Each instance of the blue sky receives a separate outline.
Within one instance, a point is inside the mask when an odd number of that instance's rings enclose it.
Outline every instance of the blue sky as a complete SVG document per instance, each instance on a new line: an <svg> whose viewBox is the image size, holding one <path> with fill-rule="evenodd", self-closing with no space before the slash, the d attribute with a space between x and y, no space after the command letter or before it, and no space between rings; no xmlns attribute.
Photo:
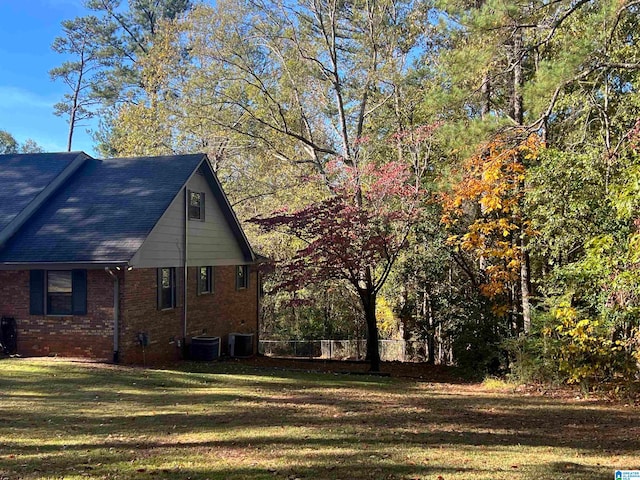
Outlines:
<svg viewBox="0 0 640 480"><path fill-rule="evenodd" d="M66 90L62 83L51 81L48 72L63 61L62 56L51 51L51 44L55 37L61 34L61 21L84 15L86 11L82 5L82 0L0 0L0 129L9 131L20 143L31 137L47 151L65 151L68 127L64 118L53 115L53 105L61 99ZM87 127L80 127L74 134L73 150L83 150L90 154L94 153L92 138L86 132Z"/></svg>

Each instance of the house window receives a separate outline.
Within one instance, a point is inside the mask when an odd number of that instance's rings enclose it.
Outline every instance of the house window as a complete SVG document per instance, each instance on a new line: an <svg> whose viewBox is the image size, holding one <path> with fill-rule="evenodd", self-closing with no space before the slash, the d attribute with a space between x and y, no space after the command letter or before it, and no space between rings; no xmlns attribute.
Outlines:
<svg viewBox="0 0 640 480"><path fill-rule="evenodd" d="M71 315L73 311L73 304L72 275L71 271L47 271L47 291L46 295L47 303L47 313L53 315Z"/></svg>
<svg viewBox="0 0 640 480"><path fill-rule="evenodd" d="M87 270L31 270L30 275L30 315L87 315Z"/></svg>
<svg viewBox="0 0 640 480"><path fill-rule="evenodd" d="M209 266L207 267L199 267L198 270L197 287L197 291L198 295L209 293L213 293L213 267Z"/></svg>
<svg viewBox="0 0 640 480"><path fill-rule="evenodd" d="M188 215L189 219L195 220L199 220L204 221L204 193L200 192L188 191Z"/></svg>
<svg viewBox="0 0 640 480"><path fill-rule="evenodd" d="M162 268L158 269L158 307L160 310L176 308L176 291L175 268Z"/></svg>
<svg viewBox="0 0 640 480"><path fill-rule="evenodd" d="M243 289L248 287L248 280L249 274L247 265L238 265L236 268L236 289Z"/></svg>

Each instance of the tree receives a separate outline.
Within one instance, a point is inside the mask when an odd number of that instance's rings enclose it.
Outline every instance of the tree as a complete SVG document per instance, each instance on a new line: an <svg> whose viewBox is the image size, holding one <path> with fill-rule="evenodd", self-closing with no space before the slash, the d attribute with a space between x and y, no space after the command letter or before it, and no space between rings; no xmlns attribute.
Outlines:
<svg viewBox="0 0 640 480"><path fill-rule="evenodd" d="M132 0L125 2L121 0L86 0L85 4L92 14L63 22L63 36L56 38L53 45L54 51L72 57L50 72L52 78L61 80L71 89L55 107L55 114L68 116L69 125L68 146L70 150L75 126L101 112L101 123L94 137L100 142L99 149L106 154L114 154L109 142L111 125L122 103L139 103L145 88L140 75L141 68L139 64L152 46L160 23L165 19L173 19L187 11L191 5L190 0Z"/></svg>
<svg viewBox="0 0 640 480"><path fill-rule="evenodd" d="M101 21L103 28L102 34L94 39L109 67L104 77L96 89L96 95L102 100L105 107L116 106L124 102L136 102L140 100L140 95L144 89L140 76L140 68L139 63L148 53L153 44L161 22L166 19L174 19L191 9L191 0L129 0L125 2L121 0L86 0L86 5Z"/></svg>
<svg viewBox="0 0 640 480"><path fill-rule="evenodd" d="M106 53L98 41L102 36L110 34L109 25L94 16L88 16L62 22L64 36L57 37L52 44L52 49L56 52L73 58L50 70L50 75L53 80L61 80L71 91L63 95L63 100L54 105L54 113L59 116L66 116L69 127L67 142L67 151L71 151L74 132L77 127L81 125L83 121L93 118L96 114L95 108L101 101L95 94L99 83L103 77Z"/></svg>
<svg viewBox="0 0 640 480"><path fill-rule="evenodd" d="M232 195L239 184L259 191L239 195L237 209L251 208L254 213L272 211L277 201L300 205L317 203L334 197L335 187L327 171L328 165L337 163L358 172L362 161L385 163L392 157L409 163L408 142L403 139L388 140L397 132L418 126L397 113L406 109L403 91L405 76L418 49L422 31L409 26L411 22L420 23L427 13L417 1L389 0L376 4L364 0L354 5L337 2L312 2L301 0L283 3L267 1L217 2L215 6L200 5L179 21L162 23L154 44L145 58L143 77L147 88L145 101L122 108L113 130L113 144L125 151L178 151L195 147L208 151ZM363 193L356 193L355 203L362 201ZM283 173L272 180L274 170Z"/></svg>
<svg viewBox="0 0 640 480"><path fill-rule="evenodd" d="M327 173L332 175L334 195L295 212L280 212L264 218L256 218L251 221L268 230L281 228L305 243L291 260L285 263L281 287L296 291L310 283L317 283L333 280L345 281L352 287L360 299L367 327L367 357L372 371L380 371L376 309L376 300L390 273L401 251L406 247L409 234L419 218L423 192L412 182L406 165L398 162L389 162L378 167L373 163L361 164L359 169L342 165L329 165Z"/></svg>
<svg viewBox="0 0 640 480"><path fill-rule="evenodd" d="M473 156L478 147L499 133L506 133L513 138L519 137L508 132L522 130L539 134L548 146L555 147L561 145L580 145L604 137L609 167L614 163L612 155L619 146L615 139L629 125L628 120L617 126L614 117L620 118L629 114L629 102L621 101L640 65L634 52L637 3L633 2L603 1L495 2L483 1L440 2L447 21L442 23L441 32L448 41L443 42L440 59L444 74L443 104L449 107L450 124L464 129L464 145L454 145L463 156ZM525 331L529 331L531 286L530 238L522 231L518 242L522 257L519 285L517 289L519 309L524 321ZM522 188L527 190L523 177ZM517 142L509 147L517 148Z"/></svg>
<svg viewBox="0 0 640 480"><path fill-rule="evenodd" d="M215 7L203 5L193 9L174 31L174 52L168 54L166 49L155 49L157 57L148 64L150 73L169 60L177 73L167 77L161 68L154 71L164 77L154 92L148 91L146 107L152 107L153 95L159 94L163 107L171 109L170 122L197 144L208 146L223 143L222 137L228 136L251 149L261 149L268 155L275 155L283 162L312 166L322 175L326 163L339 157L345 164L356 165L359 139L373 132L383 106L391 104L420 37L419 31L405 27L409 18L417 22L421 17L421 10L411 1L389 0L375 6L365 1L353 6L336 2L322 3L301 1L284 3L266 1L246 2L218 2ZM128 117L122 131L136 118ZM207 132L215 132L212 139Z"/></svg>
<svg viewBox="0 0 640 480"><path fill-rule="evenodd" d="M506 314L505 306L514 305L513 298L509 297L521 275L521 264L525 261L523 247L518 238L531 235L528 220L522 207L524 194L522 186L526 171L522 161L535 161L542 146L538 137L532 134L515 148L510 147L511 139L497 138L481 148L479 152L465 163L460 181L454 185L452 194L446 196L442 222L450 229L459 228L461 222L463 233L451 235L447 242L458 252L471 252L480 263L481 278L476 279L473 272L466 267L472 280L484 295L492 299L503 298L508 300L496 303L496 313ZM518 321L516 312L512 312L513 332L528 331L525 317Z"/></svg>
<svg viewBox="0 0 640 480"><path fill-rule="evenodd" d="M0 154L7 154L18 153L18 143L14 137L8 132L4 130L0 130Z"/></svg>
<svg viewBox="0 0 640 480"><path fill-rule="evenodd" d="M43 153L45 152L44 148L39 145L33 140L29 138L25 140L25 141L20 147L20 153Z"/></svg>
<svg viewBox="0 0 640 480"><path fill-rule="evenodd" d="M0 130L0 154L34 153L41 153L45 150L33 140L29 138L24 141L21 145L12 134L4 130Z"/></svg>
<svg viewBox="0 0 640 480"><path fill-rule="evenodd" d="M624 270L633 270L634 266L625 253L628 225L622 225L612 212L611 190L620 185L622 173L632 160L626 154L627 133L638 117L637 82L639 70L637 2L609 1L514 2L500 6L493 2L480 2L479 11L470 10L469 16L456 16L461 21L456 26L465 42L449 56L449 69L456 74L457 93L473 119L489 126L500 117L502 134L515 127L538 133L549 147L527 167L520 211L537 234L522 245L531 256L532 278L538 300L538 321L552 328L575 328L576 336L563 346L563 356L576 347L580 329L590 322L599 322L598 338L615 337L620 322L608 307L616 296L625 297L629 292L607 295L608 283L630 275L617 275ZM512 81L519 70L522 121L514 122L517 116L510 114L515 86ZM574 361L575 373L588 366ZM604 248L609 254L597 256L593 252ZM471 55L465 44L475 48L478 55ZM548 357L555 354L544 343ZM539 324L534 330L539 335L541 331ZM467 63L452 61L466 59Z"/></svg>

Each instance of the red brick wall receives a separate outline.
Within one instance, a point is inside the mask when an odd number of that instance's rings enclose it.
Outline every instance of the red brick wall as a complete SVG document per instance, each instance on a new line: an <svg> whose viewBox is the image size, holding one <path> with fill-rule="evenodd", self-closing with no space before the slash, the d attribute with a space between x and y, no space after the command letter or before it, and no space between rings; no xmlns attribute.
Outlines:
<svg viewBox="0 0 640 480"><path fill-rule="evenodd" d="M148 268L146 269L135 269L125 272L122 293L120 328L120 361L124 363L150 364L177 360L181 358L181 353L179 342L182 338L182 269L176 269L176 299L177 307L173 309L160 311L157 307L157 269ZM150 344L143 348L138 341L139 333L146 333Z"/></svg>
<svg viewBox="0 0 640 480"><path fill-rule="evenodd" d="M220 336L222 344L222 353L227 355L228 333L254 333L254 352L257 351L256 345L257 319L257 271L250 266L249 283L248 288L236 290L236 266L219 266L213 268L214 278L213 293L209 294L197 295L197 268L188 268L189 281L188 300L188 339L193 336L204 334L211 336Z"/></svg>
<svg viewBox="0 0 640 480"><path fill-rule="evenodd" d="M21 271L0 271L0 315L16 317L18 332L18 354L25 356L35 356L52 355L86 357L104 360L111 360L113 355L113 279L103 270L87 270L87 316L37 316L29 315L29 271Z"/></svg>
<svg viewBox="0 0 640 480"><path fill-rule="evenodd" d="M113 278L103 270L87 270L87 316L29 316L29 271L0 271L0 315L16 317L18 329L18 353L25 356L55 355L84 357L110 361L113 357ZM177 308L160 312L157 308L157 269L134 269L119 272L120 290L119 354L122 363L152 364L182 359L183 321L183 269L176 269L177 289ZM188 268L188 303L187 342L193 336L204 334L221 337L222 353L227 353L228 333L257 333L257 274L254 268L250 268L249 285L247 289L235 290L235 266L214 267L214 293L197 295L196 268ZM147 333L149 344L144 350L138 340L138 333Z"/></svg>
<svg viewBox="0 0 640 480"><path fill-rule="evenodd" d="M123 363L157 363L177 360L183 357L180 345L183 339L183 269L176 268L176 308L162 311L157 310L157 269L135 269L125 272L122 291L120 342L120 358ZM257 272L250 267L249 285L247 289L235 290L235 266L214 267L214 292L210 294L197 295L197 267L188 267L187 342L194 336L204 334L221 337L223 353L227 353L226 348L229 333L257 333ZM150 344L143 349L138 340L138 334L143 332L147 334Z"/></svg>

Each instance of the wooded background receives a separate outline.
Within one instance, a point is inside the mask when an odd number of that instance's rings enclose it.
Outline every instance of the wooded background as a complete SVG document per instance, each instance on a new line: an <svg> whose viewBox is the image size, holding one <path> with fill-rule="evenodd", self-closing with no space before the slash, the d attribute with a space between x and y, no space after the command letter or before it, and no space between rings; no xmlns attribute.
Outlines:
<svg viewBox="0 0 640 480"><path fill-rule="evenodd" d="M578 382L584 385L628 383L638 375L639 347L640 177L639 0L440 1L436 0L221 0L210 4L178 0L87 0L87 15L64 22L53 47L65 60L50 74L70 87L55 111L69 120L69 149L75 128L89 117L101 119L95 137L100 153L108 157L206 151L257 251L275 261L266 281L261 337L295 339L369 338L368 357L377 369L377 337L426 341L429 362L443 362L436 352L451 351L456 364L482 374L511 372L522 379Z"/></svg>

